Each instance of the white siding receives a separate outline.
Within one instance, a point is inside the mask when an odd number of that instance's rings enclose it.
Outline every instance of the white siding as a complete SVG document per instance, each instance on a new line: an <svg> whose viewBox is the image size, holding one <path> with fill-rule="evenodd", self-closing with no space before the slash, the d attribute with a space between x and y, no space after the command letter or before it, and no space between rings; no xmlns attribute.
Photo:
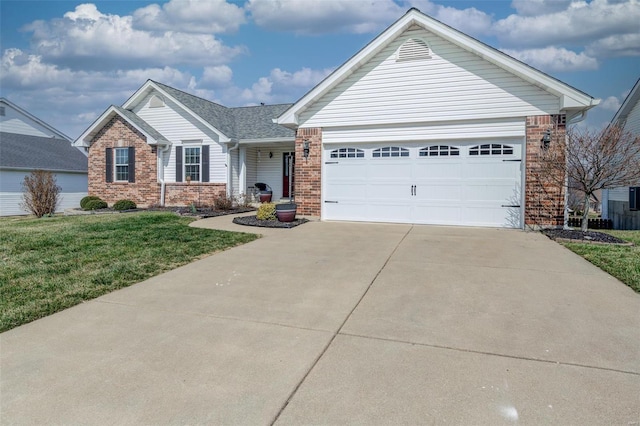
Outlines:
<svg viewBox="0 0 640 426"><path fill-rule="evenodd" d="M246 193L252 193L254 186L257 181L257 164L258 166L257 157L257 148L246 148L246 155L245 159L246 163L246 179L244 191Z"/></svg>
<svg viewBox="0 0 640 426"><path fill-rule="evenodd" d="M421 28L412 27L345 80L300 115L300 127L361 126L391 123L422 123L463 120L477 120L552 114L559 113L559 99L551 94L456 46ZM395 52L410 37L419 37L426 41L432 50L432 58L397 62Z"/></svg>
<svg viewBox="0 0 640 426"><path fill-rule="evenodd" d="M0 117L0 131L4 132L27 135L45 137L50 137L55 134L45 127L21 113L17 111L7 104L1 103L5 108L5 115Z"/></svg>
<svg viewBox="0 0 640 426"><path fill-rule="evenodd" d="M402 126L395 126L340 128L329 128L323 130L323 143L338 143L343 144L363 142L412 141L463 140L467 139L488 138L492 139L510 137L525 137L525 120L520 119L507 119L481 122L475 121L453 123L434 123L430 125Z"/></svg>
<svg viewBox="0 0 640 426"><path fill-rule="evenodd" d="M0 216L19 215L30 214L21 208L22 198L22 183L24 179L30 172L22 171L12 171L2 170L0 173ZM82 197L87 196L87 174L61 173L55 173L57 185L61 187L61 196L57 211L60 212L68 208L77 208Z"/></svg>
<svg viewBox="0 0 640 426"><path fill-rule="evenodd" d="M636 134L640 134L640 101L635 103L635 105L632 109L627 117L624 129L628 131L632 132Z"/></svg>
<svg viewBox="0 0 640 426"><path fill-rule="evenodd" d="M175 147L182 144L183 140L202 140L203 145L210 145L210 182L219 183L226 183L227 179L226 156L226 147L220 141L221 137L184 111L177 105L169 100L165 100L165 107L150 108L149 103L152 93L145 100L138 105L134 111L136 114L159 132L173 144L164 170L165 182L175 182Z"/></svg>
<svg viewBox="0 0 640 426"><path fill-rule="evenodd" d="M628 202L629 200L629 187L621 187L619 188L611 189L608 193L608 197L609 201L619 201Z"/></svg>

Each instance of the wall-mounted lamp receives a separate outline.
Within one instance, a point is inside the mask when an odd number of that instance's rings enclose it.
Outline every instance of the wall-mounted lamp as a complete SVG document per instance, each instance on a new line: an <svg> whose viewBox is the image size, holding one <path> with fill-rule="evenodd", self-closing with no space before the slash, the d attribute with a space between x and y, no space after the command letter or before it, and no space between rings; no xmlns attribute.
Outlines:
<svg viewBox="0 0 640 426"><path fill-rule="evenodd" d="M272 158L273 156L273 152L270 151L269 154L269 158Z"/></svg>
<svg viewBox="0 0 640 426"><path fill-rule="evenodd" d="M304 140L303 141L303 156L304 158L308 158L309 157L310 147L310 141L306 139Z"/></svg>
<svg viewBox="0 0 640 426"><path fill-rule="evenodd" d="M186 179L187 185L190 185L191 181L191 176L189 175L185 177L187 178Z"/></svg>
<svg viewBox="0 0 640 426"><path fill-rule="evenodd" d="M551 130L549 129L547 130L546 130L541 140L541 147L546 150L547 149L548 149L551 142Z"/></svg>

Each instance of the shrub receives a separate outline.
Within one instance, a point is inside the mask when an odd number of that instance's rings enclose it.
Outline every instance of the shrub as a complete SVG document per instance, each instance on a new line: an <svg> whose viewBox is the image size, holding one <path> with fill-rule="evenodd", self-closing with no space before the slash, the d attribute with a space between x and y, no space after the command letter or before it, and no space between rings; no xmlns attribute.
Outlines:
<svg viewBox="0 0 640 426"><path fill-rule="evenodd" d="M86 203L87 203L92 200L100 200L100 197L92 195L88 195L88 196L83 197L80 202L80 206L82 209L86 209Z"/></svg>
<svg viewBox="0 0 640 426"><path fill-rule="evenodd" d="M258 220L276 220L276 209L274 203L264 203L259 206L256 216Z"/></svg>
<svg viewBox="0 0 640 426"><path fill-rule="evenodd" d="M120 200L115 203L114 202L113 209L116 210L127 210L136 209L137 206L135 202L132 201L127 199L122 199L124 200Z"/></svg>
<svg viewBox="0 0 640 426"><path fill-rule="evenodd" d="M233 198L229 197L225 195L220 195L214 199L214 206L216 210L223 210L221 211L231 210L233 207Z"/></svg>
<svg viewBox="0 0 640 426"><path fill-rule="evenodd" d="M23 188L23 200L22 207L29 211L37 217L40 218L46 215L53 215L59 202L59 194L61 189L56 183L56 178L51 172L40 170L33 170L30 175L25 177L22 184Z"/></svg>
<svg viewBox="0 0 640 426"><path fill-rule="evenodd" d="M90 200L90 201L86 203L86 206L84 210L95 210L107 208L108 206L106 202L100 199L96 199L98 200Z"/></svg>

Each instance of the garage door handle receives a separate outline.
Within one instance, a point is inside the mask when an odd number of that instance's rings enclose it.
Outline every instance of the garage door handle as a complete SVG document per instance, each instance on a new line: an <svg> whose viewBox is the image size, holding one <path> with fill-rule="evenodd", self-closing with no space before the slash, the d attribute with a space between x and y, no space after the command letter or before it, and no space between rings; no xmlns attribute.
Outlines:
<svg viewBox="0 0 640 426"><path fill-rule="evenodd" d="M329 162L325 162L325 164L337 164L340 162L336 161L333 161Z"/></svg>
<svg viewBox="0 0 640 426"><path fill-rule="evenodd" d="M523 160L519 159L504 159L501 161L506 162L520 162Z"/></svg>
<svg viewBox="0 0 640 426"><path fill-rule="evenodd" d="M333 201L325 200L324 203L338 203L338 201Z"/></svg>
<svg viewBox="0 0 640 426"><path fill-rule="evenodd" d="M416 185L412 185L411 188L411 195L414 196L416 195Z"/></svg>
<svg viewBox="0 0 640 426"><path fill-rule="evenodd" d="M518 205L502 205L502 207L513 208L519 208L522 206Z"/></svg>

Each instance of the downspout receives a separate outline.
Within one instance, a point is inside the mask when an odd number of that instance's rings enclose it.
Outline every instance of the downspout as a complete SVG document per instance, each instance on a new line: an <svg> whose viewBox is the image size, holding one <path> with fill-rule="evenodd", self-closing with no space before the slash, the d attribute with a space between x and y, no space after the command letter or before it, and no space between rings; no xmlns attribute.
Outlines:
<svg viewBox="0 0 640 426"><path fill-rule="evenodd" d="M166 144L163 149L158 150L159 155L158 156L158 179L161 183L160 204L161 208L165 206L165 190L166 186L164 178L164 153L168 151L171 147L171 144Z"/></svg>
<svg viewBox="0 0 640 426"><path fill-rule="evenodd" d="M236 145L229 148L227 154L227 195L228 197L232 197L232 177L231 156L231 151L233 150L237 150L239 147L239 141L234 144Z"/></svg>
<svg viewBox="0 0 640 426"><path fill-rule="evenodd" d="M565 188L564 203L564 210L563 227L566 231L570 228L568 224L569 223L568 216L569 218L568 205L569 194L568 181L568 176L565 172L565 177L564 184ZM586 118L586 111L581 111L579 116L574 117L565 124L565 144L567 139L566 130L569 125L575 124L582 121Z"/></svg>

